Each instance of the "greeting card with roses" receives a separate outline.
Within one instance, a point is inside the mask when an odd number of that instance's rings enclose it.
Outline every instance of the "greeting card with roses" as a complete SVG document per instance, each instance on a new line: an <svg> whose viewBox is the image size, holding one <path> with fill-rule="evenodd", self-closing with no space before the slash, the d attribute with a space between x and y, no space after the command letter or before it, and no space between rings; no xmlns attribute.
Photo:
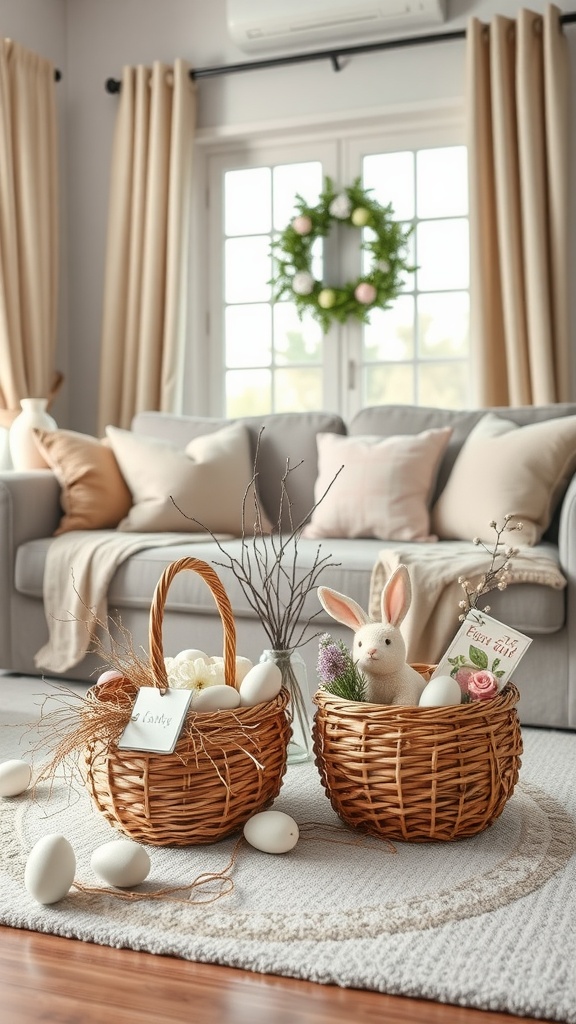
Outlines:
<svg viewBox="0 0 576 1024"><path fill-rule="evenodd" d="M496 695L510 678L532 641L529 637L476 609L470 609L464 619L457 634L431 677L450 676L456 679L462 691L464 701L488 699Z"/></svg>

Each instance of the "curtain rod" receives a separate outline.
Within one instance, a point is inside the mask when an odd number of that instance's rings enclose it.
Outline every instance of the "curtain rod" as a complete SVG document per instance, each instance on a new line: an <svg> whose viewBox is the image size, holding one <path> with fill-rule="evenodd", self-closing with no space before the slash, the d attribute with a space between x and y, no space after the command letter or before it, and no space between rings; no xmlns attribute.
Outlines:
<svg viewBox="0 0 576 1024"><path fill-rule="evenodd" d="M466 39L466 30L456 30L450 32L427 34L343 47L276 57L254 61L189 70L190 78L195 80L254 70L260 70L312 61L329 60L335 72L342 70L341 59L349 56L385 50L457 40ZM112 95L121 91L121 80L109 77L105 83L105 90ZM576 23L576 12L560 15L560 24Z"/></svg>

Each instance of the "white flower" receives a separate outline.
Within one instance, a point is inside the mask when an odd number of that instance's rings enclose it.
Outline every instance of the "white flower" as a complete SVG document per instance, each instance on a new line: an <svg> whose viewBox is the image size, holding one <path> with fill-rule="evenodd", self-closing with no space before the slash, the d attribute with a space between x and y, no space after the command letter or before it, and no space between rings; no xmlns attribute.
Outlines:
<svg viewBox="0 0 576 1024"><path fill-rule="evenodd" d="M300 271L294 275L292 283L292 289L296 295L308 295L313 291L314 285L314 279L311 274L305 271Z"/></svg>
<svg viewBox="0 0 576 1024"><path fill-rule="evenodd" d="M351 203L348 197L345 193L341 193L333 199L329 206L329 213L334 217L341 219L345 219L350 216L351 208Z"/></svg>
<svg viewBox="0 0 576 1024"><path fill-rule="evenodd" d="M212 661L208 663L201 659L179 661L172 658L165 658L165 665L170 688L189 689L198 691L214 685L224 684L224 676L223 665Z"/></svg>

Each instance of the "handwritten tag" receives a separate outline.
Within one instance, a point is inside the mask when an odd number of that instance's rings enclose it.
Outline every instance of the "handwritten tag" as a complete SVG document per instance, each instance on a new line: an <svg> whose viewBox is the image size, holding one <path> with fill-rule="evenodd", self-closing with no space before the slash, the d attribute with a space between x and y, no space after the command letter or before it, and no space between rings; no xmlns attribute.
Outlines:
<svg viewBox="0 0 576 1024"><path fill-rule="evenodd" d="M118 749L139 750L154 753L172 753L179 737L193 693L190 689L168 689L163 695L157 687L153 686L140 687L133 709L131 719L126 726L118 742Z"/></svg>
<svg viewBox="0 0 576 1024"><path fill-rule="evenodd" d="M530 638L484 613L473 610L467 615L453 641L431 677L455 675L459 669L488 670L497 678L500 691L510 678L532 642Z"/></svg>

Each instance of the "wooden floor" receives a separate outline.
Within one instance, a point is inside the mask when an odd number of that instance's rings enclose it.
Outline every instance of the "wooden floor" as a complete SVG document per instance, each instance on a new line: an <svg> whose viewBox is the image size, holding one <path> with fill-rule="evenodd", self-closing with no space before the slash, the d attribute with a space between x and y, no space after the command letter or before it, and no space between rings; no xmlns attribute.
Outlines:
<svg viewBox="0 0 576 1024"><path fill-rule="evenodd" d="M535 1019L471 1010L424 1001L327 986L285 978L118 949L0 926L0 1021L4 1024L165 1024L351 1024L383 1024L513 1024Z"/></svg>

